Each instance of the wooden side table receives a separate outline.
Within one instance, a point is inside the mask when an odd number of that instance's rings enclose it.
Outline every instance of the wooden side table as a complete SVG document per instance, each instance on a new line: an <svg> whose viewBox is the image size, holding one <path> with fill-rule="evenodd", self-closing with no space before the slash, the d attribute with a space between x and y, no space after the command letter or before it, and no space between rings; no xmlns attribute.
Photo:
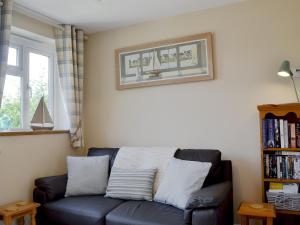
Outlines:
<svg viewBox="0 0 300 225"><path fill-rule="evenodd" d="M265 203L256 204L252 203L242 203L239 208L238 212L241 217L241 225L249 225L249 219L264 219L267 221L267 225L273 225L273 218L277 217L276 216L276 213L275 208L273 204Z"/></svg>
<svg viewBox="0 0 300 225"><path fill-rule="evenodd" d="M11 203L6 205L0 206L0 219L2 219L5 225L11 225L13 219L17 219L18 223L18 225L24 225L24 216L28 214L31 215L31 225L36 225L35 217L36 213L36 209L40 206L40 204L32 202L14 202L16 203Z"/></svg>

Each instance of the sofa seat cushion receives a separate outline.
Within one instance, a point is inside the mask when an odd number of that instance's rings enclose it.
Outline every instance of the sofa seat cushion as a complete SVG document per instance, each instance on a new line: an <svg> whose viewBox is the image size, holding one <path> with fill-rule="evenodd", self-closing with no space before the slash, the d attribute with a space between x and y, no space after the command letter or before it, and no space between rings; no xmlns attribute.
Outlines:
<svg viewBox="0 0 300 225"><path fill-rule="evenodd" d="M130 201L123 203L106 215L106 225L184 225L184 214L183 210L164 204L155 202L141 201Z"/></svg>
<svg viewBox="0 0 300 225"><path fill-rule="evenodd" d="M97 196L77 196L64 198L57 201L52 202L45 204L43 209L45 217L49 224L70 225L105 225L105 218L106 214L119 205L124 201L120 200L108 198L105 198L101 195Z"/></svg>

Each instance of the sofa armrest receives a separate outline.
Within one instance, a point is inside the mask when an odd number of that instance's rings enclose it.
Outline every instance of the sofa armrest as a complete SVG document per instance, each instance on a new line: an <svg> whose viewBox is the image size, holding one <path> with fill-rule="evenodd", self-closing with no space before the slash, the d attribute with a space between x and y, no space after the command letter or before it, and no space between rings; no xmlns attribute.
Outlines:
<svg viewBox="0 0 300 225"><path fill-rule="evenodd" d="M42 205L46 203L47 203L46 193L38 188L34 188L33 193L33 201L37 203L40 203Z"/></svg>
<svg viewBox="0 0 300 225"><path fill-rule="evenodd" d="M38 199L43 204L52 201L56 199L63 198L65 194L66 189L67 181L68 178L66 174L63 175L55 176L40 178L36 179L35 182L36 189L34 191L34 199Z"/></svg>
<svg viewBox="0 0 300 225"><path fill-rule="evenodd" d="M224 181L226 182L219 183L205 187L199 190L199 191L192 195L187 204L186 207L187 210L190 209L204 208L217 207L223 202L230 193L232 189L232 183L229 181Z"/></svg>
<svg viewBox="0 0 300 225"><path fill-rule="evenodd" d="M190 214L191 223L187 225L204 225L202 224L209 225L232 225L233 223L233 192L232 187L229 192L227 194L225 198L218 206L214 207L191 209L191 216Z"/></svg>

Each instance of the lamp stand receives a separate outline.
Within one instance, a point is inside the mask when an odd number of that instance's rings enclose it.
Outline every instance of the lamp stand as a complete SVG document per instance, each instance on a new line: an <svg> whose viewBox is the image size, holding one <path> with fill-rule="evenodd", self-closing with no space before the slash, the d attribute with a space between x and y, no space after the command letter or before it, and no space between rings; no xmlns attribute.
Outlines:
<svg viewBox="0 0 300 225"><path fill-rule="evenodd" d="M293 75L290 76L292 80L295 93L297 98L297 102L299 103L299 98L298 94L294 80Z"/></svg>

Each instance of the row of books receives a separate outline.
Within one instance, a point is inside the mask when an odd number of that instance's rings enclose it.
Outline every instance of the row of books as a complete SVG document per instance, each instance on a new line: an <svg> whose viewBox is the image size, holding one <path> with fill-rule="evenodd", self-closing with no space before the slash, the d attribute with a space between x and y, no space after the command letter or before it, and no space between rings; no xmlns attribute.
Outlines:
<svg viewBox="0 0 300 225"><path fill-rule="evenodd" d="M269 178L288 179L300 179L300 157L299 153L294 153L294 154L283 152L277 152L279 153L271 154L265 154L264 157L264 174L265 178Z"/></svg>
<svg viewBox="0 0 300 225"><path fill-rule="evenodd" d="M274 192L278 193L279 192L286 193L295 194L299 193L299 184L295 183L280 183L270 182L269 191L270 192Z"/></svg>
<svg viewBox="0 0 300 225"><path fill-rule="evenodd" d="M283 119L264 119L262 122L263 142L264 148L295 148L300 147L300 123L289 123L287 120Z"/></svg>

